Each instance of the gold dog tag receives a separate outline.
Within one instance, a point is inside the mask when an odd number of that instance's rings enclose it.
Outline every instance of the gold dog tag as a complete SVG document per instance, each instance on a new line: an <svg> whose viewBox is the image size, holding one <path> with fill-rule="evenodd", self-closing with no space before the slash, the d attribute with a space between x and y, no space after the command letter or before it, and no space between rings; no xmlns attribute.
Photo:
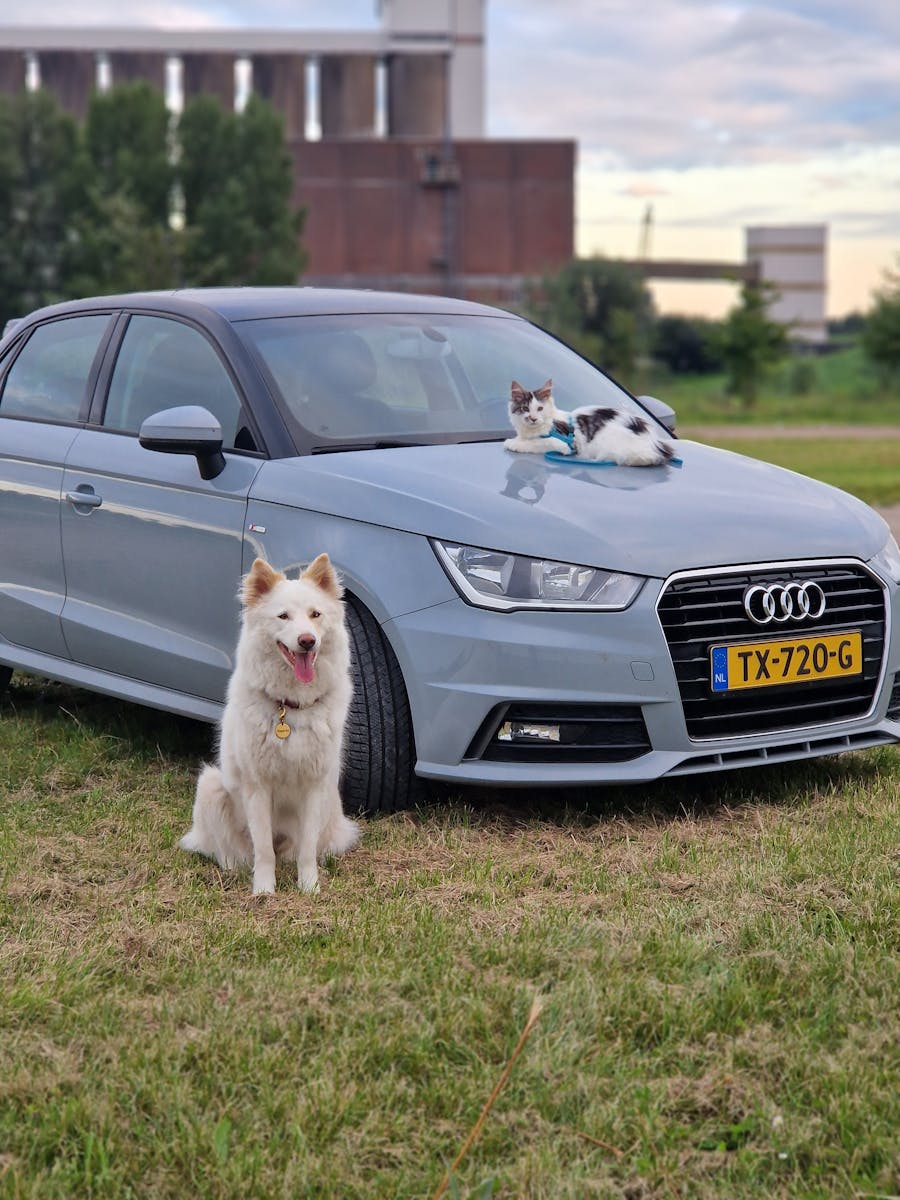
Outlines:
<svg viewBox="0 0 900 1200"><path fill-rule="evenodd" d="M278 714L279 720L275 727L275 736L282 740L287 739L291 733L291 726L285 722L286 710L282 705Z"/></svg>

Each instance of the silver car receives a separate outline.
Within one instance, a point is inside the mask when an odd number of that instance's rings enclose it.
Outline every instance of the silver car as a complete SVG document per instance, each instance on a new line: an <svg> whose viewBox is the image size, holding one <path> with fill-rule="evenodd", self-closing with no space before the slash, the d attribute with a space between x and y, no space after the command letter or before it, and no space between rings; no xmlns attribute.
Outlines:
<svg viewBox="0 0 900 1200"><path fill-rule="evenodd" d="M237 581L257 555L290 572L326 549L346 584L356 680L344 782L346 805L374 812L409 804L420 778L502 786L640 781L828 754L900 740L900 634L896 634L900 554L883 521L858 499L794 473L681 439L676 464L652 469L558 462L504 450L511 379L534 387L551 376L560 408L596 403L643 413L673 428L673 413L657 400L633 397L575 353L527 321L490 307L441 298L294 288L200 290L97 298L44 308L14 325L0 346L0 672L5 685L11 667L211 722L219 717L237 640Z"/></svg>

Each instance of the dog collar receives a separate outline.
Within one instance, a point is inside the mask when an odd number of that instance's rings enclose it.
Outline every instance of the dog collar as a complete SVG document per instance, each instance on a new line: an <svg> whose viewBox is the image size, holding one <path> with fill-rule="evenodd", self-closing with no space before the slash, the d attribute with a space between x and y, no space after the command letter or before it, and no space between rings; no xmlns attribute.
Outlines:
<svg viewBox="0 0 900 1200"><path fill-rule="evenodd" d="M323 698L320 694L306 704L287 699L280 699L275 702L279 709L287 709L298 710L311 707Z"/></svg>
<svg viewBox="0 0 900 1200"><path fill-rule="evenodd" d="M286 713L287 709L298 710L302 707L310 707L319 701L322 697L318 696L307 706L302 706L299 702L287 699L282 699L276 702L278 707L277 720L274 731L276 737L280 740L285 740L290 736L292 731L290 726L286 721Z"/></svg>

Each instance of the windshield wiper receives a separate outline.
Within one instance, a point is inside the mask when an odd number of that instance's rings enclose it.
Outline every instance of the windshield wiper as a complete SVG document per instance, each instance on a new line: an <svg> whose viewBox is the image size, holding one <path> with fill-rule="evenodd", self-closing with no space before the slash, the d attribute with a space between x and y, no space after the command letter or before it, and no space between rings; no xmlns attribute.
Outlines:
<svg viewBox="0 0 900 1200"><path fill-rule="evenodd" d="M415 447L430 444L417 441L393 439L395 440L381 439L370 442L357 442L335 443L327 445L319 445L312 448L312 454L332 453L343 452L351 450L373 450L408 447Z"/></svg>
<svg viewBox="0 0 900 1200"><path fill-rule="evenodd" d="M370 441L350 441L316 445L311 448L310 453L314 454L335 453L357 450L363 450L471 444L502 441L509 436L509 431L474 431L469 433L455 432L432 433L427 440L416 440L400 438L376 438Z"/></svg>

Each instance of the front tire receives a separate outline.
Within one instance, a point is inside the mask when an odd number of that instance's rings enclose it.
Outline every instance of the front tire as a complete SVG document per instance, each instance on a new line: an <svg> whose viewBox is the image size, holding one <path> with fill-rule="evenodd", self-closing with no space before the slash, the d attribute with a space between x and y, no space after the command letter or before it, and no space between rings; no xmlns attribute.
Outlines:
<svg viewBox="0 0 900 1200"><path fill-rule="evenodd" d="M5 691L10 681L13 672L11 667L0 665L0 696Z"/></svg>
<svg viewBox="0 0 900 1200"><path fill-rule="evenodd" d="M344 806L348 812L389 813L414 806L424 790L413 771L416 757L409 703L401 670L392 649L372 614L351 596L345 603L346 623L350 635L353 695L347 720L341 790Z"/></svg>

